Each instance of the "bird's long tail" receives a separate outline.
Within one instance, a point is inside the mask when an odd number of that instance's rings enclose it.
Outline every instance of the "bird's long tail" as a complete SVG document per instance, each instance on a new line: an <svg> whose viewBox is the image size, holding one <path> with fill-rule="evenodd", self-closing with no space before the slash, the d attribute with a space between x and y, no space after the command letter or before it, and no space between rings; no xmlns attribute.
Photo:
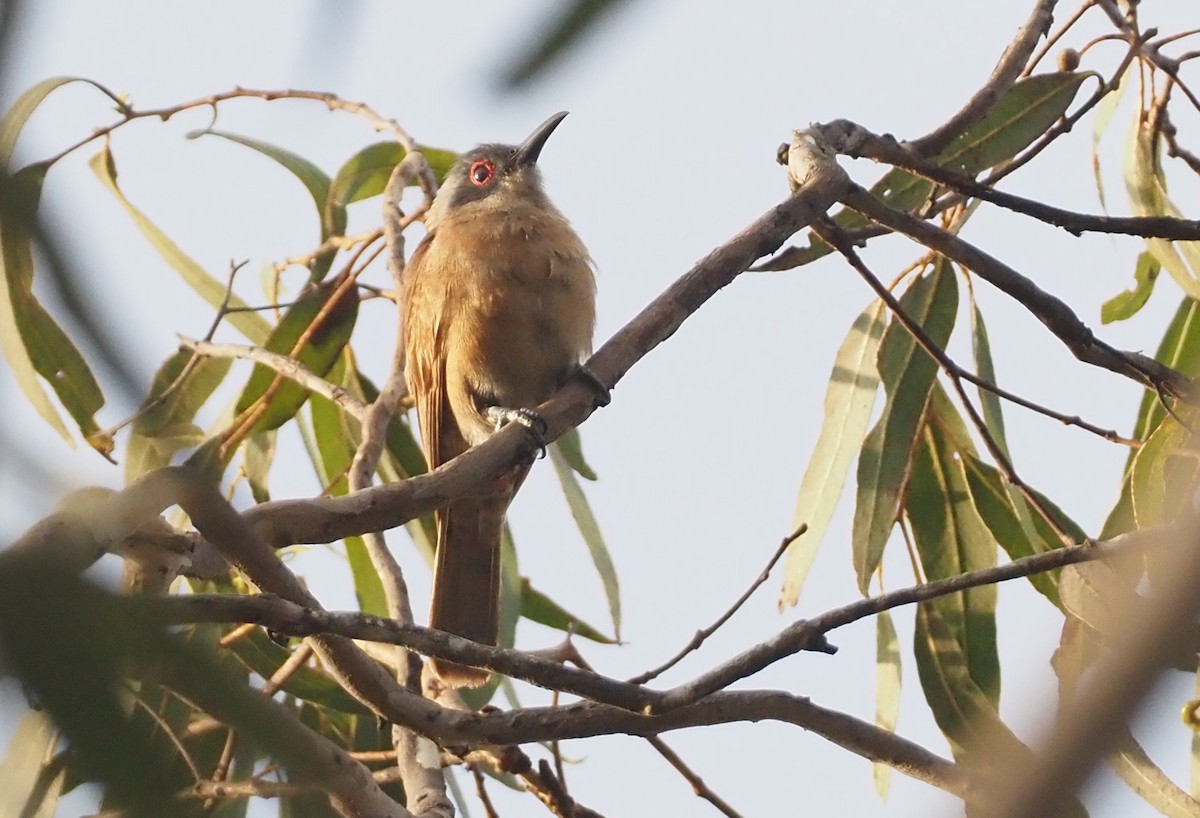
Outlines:
<svg viewBox="0 0 1200 818"><path fill-rule="evenodd" d="M525 473L502 480L493 493L459 498L438 514L438 542L430 620L430 626L486 645L495 645L498 637L501 558L501 536L507 509ZM433 658L433 668L443 682L452 687L475 687L485 683L489 675L488 671Z"/></svg>

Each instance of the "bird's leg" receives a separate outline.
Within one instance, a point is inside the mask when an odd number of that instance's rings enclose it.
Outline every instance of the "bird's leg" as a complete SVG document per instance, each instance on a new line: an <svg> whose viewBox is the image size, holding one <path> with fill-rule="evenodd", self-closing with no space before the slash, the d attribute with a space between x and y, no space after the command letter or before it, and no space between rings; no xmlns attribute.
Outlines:
<svg viewBox="0 0 1200 818"><path fill-rule="evenodd" d="M576 364L575 373L591 386L595 394L595 404L597 408L606 407L611 401L611 391L607 385L589 368L583 363Z"/></svg>
<svg viewBox="0 0 1200 818"><path fill-rule="evenodd" d="M485 411L487 418L493 422L497 431L509 423L516 423L524 427L533 438L539 449L539 459L545 457L547 444L545 438L548 427L544 418L535 410L524 408L509 408L497 406L488 406Z"/></svg>

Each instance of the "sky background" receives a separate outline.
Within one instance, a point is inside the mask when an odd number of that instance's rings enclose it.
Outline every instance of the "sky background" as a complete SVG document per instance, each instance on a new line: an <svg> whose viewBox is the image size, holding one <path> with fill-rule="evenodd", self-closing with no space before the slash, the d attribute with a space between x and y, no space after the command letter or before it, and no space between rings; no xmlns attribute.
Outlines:
<svg viewBox="0 0 1200 818"><path fill-rule="evenodd" d="M919 136L947 118L982 82L1030 9L1027 3L906 2L783 3L636 2L527 91L504 92L496 82L503 65L535 39L554 2L213 2L198 4L42 0L28 4L0 79L2 108L36 81L62 73L95 79L142 107L166 106L235 87L316 89L368 103L428 145L461 150L483 141L518 141L553 111L572 111L541 156L547 188L593 252L599 281L597 346L699 259L787 195L785 172L773 160L794 127L843 117L902 138ZM757 574L789 527L798 487L821 423L823 398L835 350L871 294L843 262L831 258L791 272L743 275L634 368L582 429L585 451L601 480L586 487L621 576L624 646L579 645L599 671L624 678L658 664L728 607ZM239 290L252 304L264 302L257 271L315 246L317 219L296 180L259 154L217 139L184 140L210 117L198 110L166 123L148 120L122 129L112 141L123 190L210 274L223 278L231 259L250 259ZM44 210L87 280L88 293L144 382L175 346L175 333L202 336L212 313L162 261L86 165L98 144L56 165L47 181ZM793 726L745 723L665 736L713 789L748 817L792 807L815 814L882 815L953 814L955 799L897 774L887 805L874 794L869 763ZM1104 339L1121 348L1153 351L1179 297L1165 279L1145 311L1127 324L1100 328L1099 304L1130 284L1141 240L1071 235L985 206L963 233L1070 304ZM1010 390L1107 428L1129 431L1141 392L1125 379L1082 366L1022 308L980 282L976 292L989 324L999 382ZM9 539L47 512L66 490L89 483L120 487L122 473L82 445L71 450L33 413L5 369L0 384L0 538ZM1094 534L1116 498L1125 449L1006 406L1010 442L1019 472ZM548 463L538 464L510 514L524 575L583 618L608 629L603 592ZM641 740L620 736L565 744L572 795L603 814L717 814ZM797 608L777 611L781 571L706 646L661 681L665 686L691 678L795 620L857 599L849 551L850 500L844 497ZM1062 618L1025 583L1009 583L999 595L999 639L1005 679L1001 713L1021 736L1035 740L1052 714L1056 681L1049 666ZM360 119L311 103L244 101L222 105L218 127L281 145L333 172L358 148L382 138ZM779 663L742 686L787 689L870 721L874 712L875 624L867 620L833 633L837 656L801 655ZM1091 117L1004 188L1075 210L1099 211L1089 156ZM43 158L112 119L111 103L84 86L58 91L31 121L17 150L18 163ZM1185 787L1190 734L1176 717L1195 681L1176 673L1145 710L1138 729L1156 760ZM948 756L922 696L911 656L912 608L895 612L905 661L900 733ZM395 310L381 301L367 303L354 345L365 371L382 381L394 344ZM315 548L305 557L309 587L332 609L354 605L348 569L335 548ZM1118 156L1130 117L1126 104L1101 147L1112 212L1126 213ZM873 240L864 258L887 281L921 253L907 239ZM1088 792L1093 815L1135 815L1147 808L1118 785L1099 783ZM1188 2L1143 4L1143 22L1168 33L1197 24ZM427 572L401 531L388 540L408 570L418 611L427 606ZM273 487L275 497L310 496L320 488L299 459ZM14 683L0 682L0 746L4 746L24 703ZM901 543L893 541L883 568L888 589L913 581ZM491 787L501 814L534 814L531 798ZM558 635L526 622L517 635L521 649L554 645ZM378 199L351 208L351 232L378 224ZM1198 211L1194 179L1171 190L1185 214ZM1110 43L1083 65L1109 72L1122 48ZM125 418L134 404L114 391L101 424ZM970 361L965 312L950 348L959 361ZM882 171L868 163L845 162L857 180L869 185ZM48 478L11 466L27 458L42 465ZM381 264L365 280L390 287ZM1108 32L1099 14L1084 31ZM88 811L81 796L62 815ZM1184 138L1197 122L1178 115Z"/></svg>

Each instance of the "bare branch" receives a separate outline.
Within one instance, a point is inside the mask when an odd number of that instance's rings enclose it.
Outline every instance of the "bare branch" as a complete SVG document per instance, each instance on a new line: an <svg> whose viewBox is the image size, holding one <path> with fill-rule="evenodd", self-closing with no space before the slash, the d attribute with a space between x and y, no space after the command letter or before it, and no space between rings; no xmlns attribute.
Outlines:
<svg viewBox="0 0 1200 818"><path fill-rule="evenodd" d="M911 147L917 154L925 156L937 154L960 135L986 115L1019 78L1040 39L1048 32L1053 20L1053 12L1058 0L1038 0L1030 16L1022 26L999 60L988 80L963 107L945 123L930 133L909 143Z"/></svg>

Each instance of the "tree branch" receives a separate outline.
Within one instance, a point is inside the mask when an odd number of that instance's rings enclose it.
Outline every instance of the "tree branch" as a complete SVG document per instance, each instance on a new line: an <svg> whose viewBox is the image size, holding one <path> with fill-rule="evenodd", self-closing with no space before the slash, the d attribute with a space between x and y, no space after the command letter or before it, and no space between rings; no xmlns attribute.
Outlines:
<svg viewBox="0 0 1200 818"><path fill-rule="evenodd" d="M1058 0L1038 0L1030 16L1018 31L1017 35L1007 47L987 81L958 112L942 125L930 133L909 143L912 150L923 156L935 155L949 145L952 141L985 116L1015 83L1023 71L1039 40L1048 32L1053 21L1053 12Z"/></svg>
<svg viewBox="0 0 1200 818"><path fill-rule="evenodd" d="M854 186L843 200L846 205L874 221L900 233L968 268L1022 304L1071 350L1082 362L1106 369L1134 380L1144 386L1178 397L1189 397L1194 391L1190 381L1179 372L1141 353L1120 351L1099 340L1066 303L1038 287L1034 282L989 254L951 233L925 221L887 206L861 187Z"/></svg>

